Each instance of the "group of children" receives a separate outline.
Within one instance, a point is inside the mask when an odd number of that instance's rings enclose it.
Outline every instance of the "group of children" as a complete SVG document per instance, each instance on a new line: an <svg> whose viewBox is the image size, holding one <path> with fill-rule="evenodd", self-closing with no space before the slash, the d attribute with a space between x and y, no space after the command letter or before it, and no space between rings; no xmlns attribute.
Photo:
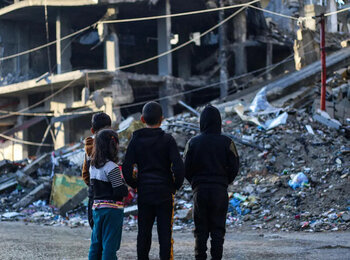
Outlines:
<svg viewBox="0 0 350 260"><path fill-rule="evenodd" d="M89 259L117 259L116 253L120 246L123 221L123 199L128 193L127 185L137 190L138 196L138 215L137 260L148 260L151 246L153 225L156 219L160 249L159 256L161 260L167 260L174 259L173 250L172 228L174 211L174 197L176 190L180 189L185 178L191 183L193 191L194 208L193 213L195 228L195 259L207 259L207 241L210 234L211 240L211 256L214 260L222 258L228 200L227 187L234 179L238 172L239 166L239 157L233 141L221 133L221 117L219 112L215 107L208 105L201 114L200 121L200 128L201 134L193 138L187 143L184 155L184 163L179 153L176 142L172 136L166 133L160 128L163 117L161 106L155 102L149 102L143 107L141 120L147 127L135 131L129 144L122 167L122 172L118 164L118 151L119 143L118 136L115 131L111 130L111 120L104 112L93 115L91 132L95 135L86 139L85 144L86 155L83 167L83 178L89 189L88 217L92 232Z"/></svg>

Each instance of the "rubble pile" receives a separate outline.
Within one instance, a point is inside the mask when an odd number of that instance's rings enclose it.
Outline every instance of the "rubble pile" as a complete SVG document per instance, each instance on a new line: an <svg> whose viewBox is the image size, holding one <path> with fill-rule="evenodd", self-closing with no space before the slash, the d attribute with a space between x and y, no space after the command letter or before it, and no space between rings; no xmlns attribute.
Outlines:
<svg viewBox="0 0 350 260"><path fill-rule="evenodd" d="M77 209L72 208L67 214L62 214L59 207L52 206L48 203L51 199L53 175L62 173L68 176L81 176L81 167L84 157L84 151L82 148L83 144L79 143L76 145L58 150L51 153L46 153L38 157L34 160L27 159L20 162L13 162L6 160L0 162L0 221L14 221L19 220L49 225L67 225L72 227L83 225L88 225L85 215L85 206L79 205Z"/></svg>
<svg viewBox="0 0 350 260"><path fill-rule="evenodd" d="M344 69L336 72L328 81L326 111L318 111L319 106L317 93L303 88L272 104L283 104L279 107L269 104L267 89L261 89L250 104L244 103L241 99L217 105L222 115L222 131L235 141L240 156L241 170L234 182L229 188L229 210L227 218L228 226L234 228L246 228L288 231L306 231L345 230L350 229L350 141L349 115L350 91L350 69ZM2 221L20 220L50 225L87 226L85 205L87 194L86 186L80 176L84 155L83 144L79 143L73 146L39 156L33 161L27 160L16 162L0 161L0 215ZM199 112L181 102L190 111L167 119L162 123L162 128L173 135L182 154L189 139L199 133ZM184 186L176 193L174 219L174 230L193 229L192 210L192 189L186 180ZM121 161L133 131L144 126L138 121L139 115L133 115L119 125L120 155ZM132 193L125 211L125 229L137 229L137 213L136 198Z"/></svg>
<svg viewBox="0 0 350 260"><path fill-rule="evenodd" d="M223 120L223 132L235 140L241 158L241 170L233 185L229 187L230 194L229 211L227 222L231 227L250 227L254 229L267 229L287 231L304 231L345 230L350 228L350 163L349 121L338 116L339 121L333 118L338 113L333 113L331 118L327 113L316 111L311 107L296 109L291 106L283 109L275 108L266 101L266 90L261 90L257 95L250 106L230 102L219 105ZM189 113L185 113L166 120L163 127L167 131L173 134L182 150L190 138L199 133L199 118ZM174 216L186 223L191 224L190 211L191 196L190 187L188 183L178 195L177 211ZM329 92L337 88L342 90L336 93L338 100L349 102L349 83L337 74L328 81L333 83L333 88L328 89ZM263 110L247 113L246 112L260 106ZM334 100L334 95L328 95L328 100Z"/></svg>
<svg viewBox="0 0 350 260"><path fill-rule="evenodd" d="M349 166L350 152L349 142L345 135L337 130L329 128L313 120L311 115L303 111L289 111L287 123L267 131L259 127L245 123L238 116L224 115L223 126L223 131L235 138L241 160L241 170L233 185L229 187L231 197L227 222L232 226L248 225L254 228L261 228L278 229L286 231L295 230L312 230L316 231L346 229L350 228L350 196L348 192L350 185L350 170ZM194 117L189 114L184 114L167 121L165 128L176 136L181 136L180 147L194 134L199 133L194 122L198 123L198 118ZM190 188L188 183L178 195L176 218L188 220L189 203L191 202ZM300 187L291 185L293 176L301 172L308 179ZM249 147L241 141L249 142ZM308 129L313 130L313 134L309 133Z"/></svg>

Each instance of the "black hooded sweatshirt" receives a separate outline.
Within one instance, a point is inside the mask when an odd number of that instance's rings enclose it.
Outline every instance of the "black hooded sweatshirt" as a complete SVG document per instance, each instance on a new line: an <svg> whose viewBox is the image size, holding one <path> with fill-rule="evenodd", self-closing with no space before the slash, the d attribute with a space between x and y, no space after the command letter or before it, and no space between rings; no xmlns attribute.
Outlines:
<svg viewBox="0 0 350 260"><path fill-rule="evenodd" d="M228 185L232 183L238 172L239 168L239 157L234 143L231 138L221 134L221 117L219 111L214 107L208 104L201 114L200 119L200 129L201 133L197 136L190 139L186 146L185 155L185 164L186 178L191 184L194 191L197 188L201 185L216 184L227 188Z"/></svg>
<svg viewBox="0 0 350 260"><path fill-rule="evenodd" d="M184 165L178 150L175 140L170 134L166 134L161 128L144 128L134 132L128 147L123 165L123 175L128 185L138 190L138 198L139 202L144 202L154 204L160 203L172 199L172 194L182 186L185 172ZM134 173L134 167L137 167L137 174Z"/></svg>

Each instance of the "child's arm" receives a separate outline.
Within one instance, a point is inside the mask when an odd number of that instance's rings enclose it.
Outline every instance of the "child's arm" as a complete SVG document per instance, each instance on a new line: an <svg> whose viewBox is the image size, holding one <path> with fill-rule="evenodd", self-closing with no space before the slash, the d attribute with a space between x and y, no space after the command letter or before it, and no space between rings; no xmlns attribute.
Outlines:
<svg viewBox="0 0 350 260"><path fill-rule="evenodd" d="M112 185L113 191L113 197L118 198L122 197L126 197L128 194L128 189L123 180L121 174L119 167L117 167L115 168L107 174L108 178Z"/></svg>
<svg viewBox="0 0 350 260"><path fill-rule="evenodd" d="M231 140L230 146L228 150L228 163L227 172L229 184L231 184L234 180L238 173L239 169L239 156L235 145L233 141Z"/></svg>
<svg viewBox="0 0 350 260"><path fill-rule="evenodd" d="M128 146L123 165L123 175L127 184L131 187L135 189L137 188L137 178L134 176L133 175L134 164L136 163L136 159L134 145L134 139L132 138Z"/></svg>
<svg viewBox="0 0 350 260"><path fill-rule="evenodd" d="M85 146L85 156L83 165L82 170L82 177L85 183L89 186L90 184L90 175L89 171L90 165L90 160L91 162L90 156L92 152L93 147L93 143L94 141L92 137L88 137L84 140Z"/></svg>
<svg viewBox="0 0 350 260"><path fill-rule="evenodd" d="M87 160L87 156L85 153L84 164L83 162L82 173L82 177L87 186L91 185L90 184L90 175L89 171L90 163L88 159Z"/></svg>
<svg viewBox="0 0 350 260"><path fill-rule="evenodd" d="M185 167L185 176L189 183L191 184L193 176L192 167L192 151L190 143L191 143L191 140L189 140L186 145L184 153Z"/></svg>
<svg viewBox="0 0 350 260"><path fill-rule="evenodd" d="M171 135L169 146L170 157L171 165L171 169L173 174L174 182L176 190L179 190L183 184L185 172L184 165L183 161L179 153L178 148L176 142L172 136Z"/></svg>

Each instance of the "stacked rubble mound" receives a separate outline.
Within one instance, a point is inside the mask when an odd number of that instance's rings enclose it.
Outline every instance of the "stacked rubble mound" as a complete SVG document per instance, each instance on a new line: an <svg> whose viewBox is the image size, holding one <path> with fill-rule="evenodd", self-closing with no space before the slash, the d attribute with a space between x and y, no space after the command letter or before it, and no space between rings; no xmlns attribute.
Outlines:
<svg viewBox="0 0 350 260"><path fill-rule="evenodd" d="M319 111L319 94L315 90L315 86L303 87L294 90L273 103L280 105L284 108L273 107L267 100L268 93L266 89L261 89L250 104L245 104L238 100L217 105L221 112L223 120L223 132L235 141L240 155L241 169L233 185L229 187L230 197L227 224L232 227L289 231L304 231L345 230L350 228L350 141L350 113L350 70L345 68L335 72L328 80L326 111ZM174 135L181 149L193 135L199 134L198 117L190 114L184 114L167 120L164 126L166 130ZM190 211L191 207L191 195L188 183L178 195L178 219L185 219L187 223L192 224Z"/></svg>
<svg viewBox="0 0 350 260"><path fill-rule="evenodd" d="M285 231L300 230L320 231L325 230L345 230L350 228L350 173L349 162L350 156L349 141L341 131L329 128L315 121L310 114L303 110L290 112L286 123L268 131L254 125L244 123L237 115L229 116L224 114L223 130L236 140L241 162L241 170L233 185L229 187L230 194L229 211L227 222L232 227L236 226L251 227L255 229L276 229ZM198 119L188 114L179 116L167 122L167 130L173 133L182 148L189 138L197 133L196 126ZM177 208L179 209L175 215L180 219L184 219L192 225L190 212L191 204L191 190L188 183L178 195ZM292 179L301 176L306 176L305 182L297 183ZM309 133L305 126L312 130L313 134Z"/></svg>
<svg viewBox="0 0 350 260"><path fill-rule="evenodd" d="M27 159L20 162L13 162L5 160L0 163L0 216L1 221L15 221L19 220L36 223L50 225L66 225L71 226L88 225L85 215L86 211L85 206L81 202L86 198L87 192L81 177L76 177L81 175L81 167L84 156L83 144L78 143L76 145L39 156L34 160ZM69 199L70 195L77 195L71 197L76 197L83 193L82 198L75 204ZM62 178L65 182L69 179L70 183L61 183L61 185L56 185ZM56 200L67 200L61 205L57 205ZM60 187L64 189L68 194L59 193ZM69 186L74 188L69 190Z"/></svg>
<svg viewBox="0 0 350 260"><path fill-rule="evenodd" d="M222 115L223 132L235 141L240 156L241 170L234 183L229 188L230 197L227 224L232 227L289 231L306 231L345 230L350 228L350 149L349 135L350 88L350 69L343 69L328 80L326 111L317 111L319 98L314 87L302 87L276 101L271 105L267 100L268 94L266 89L261 89L250 104L237 100L217 105ZM79 144L37 157L34 161L25 160L20 162L0 161L0 210L1 220L21 220L52 225L87 225L86 214L86 187L80 176L84 156L83 143ZM181 102L190 111L165 120L162 128L173 135L182 153L189 138L199 134L199 112ZM174 231L193 227L192 212L192 189L186 181L176 196ZM135 117L124 121L120 126L120 159L124 155L133 131L143 126ZM125 210L127 216L124 223L126 229L135 229L137 225L137 209L135 196L131 191L128 201L129 206Z"/></svg>

